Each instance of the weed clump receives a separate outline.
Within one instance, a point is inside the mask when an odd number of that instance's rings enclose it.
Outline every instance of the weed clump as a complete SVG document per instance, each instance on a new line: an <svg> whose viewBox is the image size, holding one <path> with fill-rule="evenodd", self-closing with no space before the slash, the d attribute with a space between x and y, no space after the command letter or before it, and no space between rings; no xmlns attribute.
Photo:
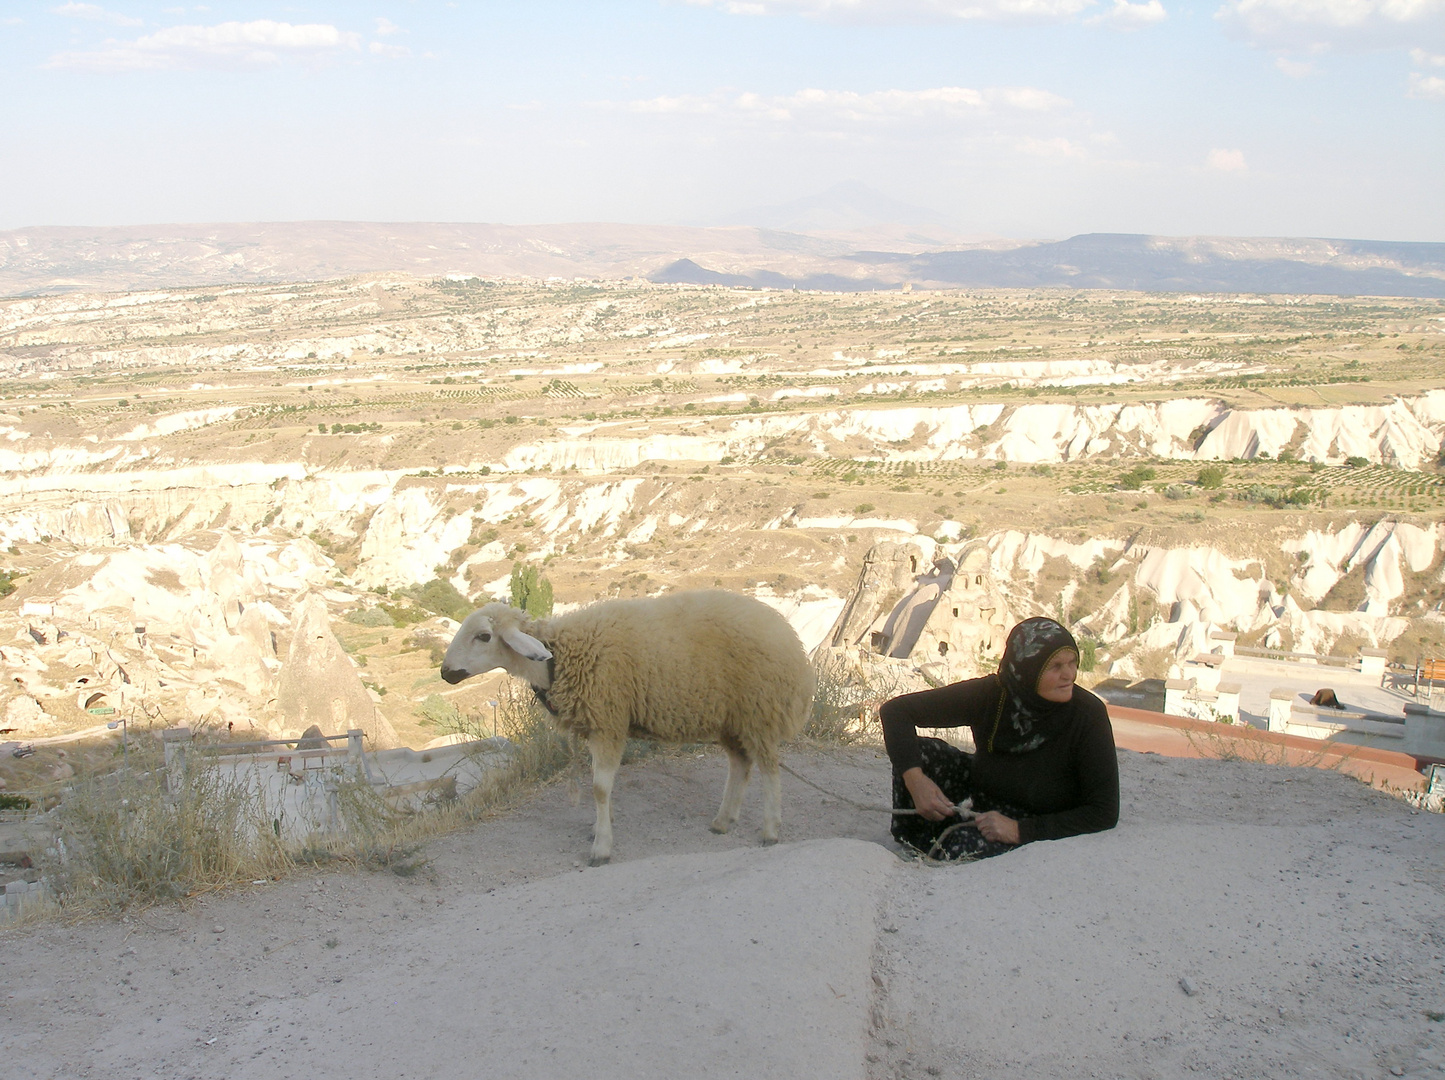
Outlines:
<svg viewBox="0 0 1445 1080"><path fill-rule="evenodd" d="M238 881L274 876L292 863L265 808L261 795L242 779L225 777L216 768L194 767L168 775L157 748L133 749L129 769L79 780L65 795L59 806L60 829L57 864L49 875L57 900L76 909L114 910L194 894Z"/></svg>
<svg viewBox="0 0 1445 1080"><path fill-rule="evenodd" d="M810 716L801 737L814 741L847 745L867 740L878 732L878 710L882 703L902 690L902 677L899 671L890 667L874 670L863 667L841 655L825 654L814 662L815 690Z"/></svg>

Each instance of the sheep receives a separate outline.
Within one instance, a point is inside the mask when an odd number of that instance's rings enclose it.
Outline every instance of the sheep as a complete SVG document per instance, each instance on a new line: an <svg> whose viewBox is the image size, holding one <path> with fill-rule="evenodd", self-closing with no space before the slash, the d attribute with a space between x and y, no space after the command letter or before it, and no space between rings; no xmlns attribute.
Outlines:
<svg viewBox="0 0 1445 1080"><path fill-rule="evenodd" d="M503 603L491 603L468 615L445 653L440 676L451 684L499 667L529 683L560 727L587 740L591 754L596 814L590 865L608 863L612 848L612 787L628 736L668 742L717 741L728 751L729 768L721 806L710 828L724 834L736 823L753 763L758 766L763 786L763 843L776 844L782 819L778 745L801 731L810 712L815 675L798 638L783 616L756 599L720 591L695 591L644 599L608 601L538 621Z"/></svg>

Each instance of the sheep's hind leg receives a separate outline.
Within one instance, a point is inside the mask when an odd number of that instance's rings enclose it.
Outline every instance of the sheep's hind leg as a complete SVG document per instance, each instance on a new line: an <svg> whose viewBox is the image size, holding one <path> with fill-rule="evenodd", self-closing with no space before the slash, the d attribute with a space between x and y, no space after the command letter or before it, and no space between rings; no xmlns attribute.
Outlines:
<svg viewBox="0 0 1445 1080"><path fill-rule="evenodd" d="M778 760L775 754L758 756L758 766L763 793L763 820L761 837L764 845L776 844L779 839L781 824L781 777Z"/></svg>
<svg viewBox="0 0 1445 1080"><path fill-rule="evenodd" d="M750 776L752 763L748 755L739 747L726 745L729 761L729 769L721 806L709 829L715 833L726 834L737 821Z"/></svg>
<svg viewBox="0 0 1445 1080"><path fill-rule="evenodd" d="M593 790L596 807L596 814L590 860L590 865L598 866L609 862L612 848L612 790L625 746L625 741L611 742L593 738L589 743L593 765Z"/></svg>

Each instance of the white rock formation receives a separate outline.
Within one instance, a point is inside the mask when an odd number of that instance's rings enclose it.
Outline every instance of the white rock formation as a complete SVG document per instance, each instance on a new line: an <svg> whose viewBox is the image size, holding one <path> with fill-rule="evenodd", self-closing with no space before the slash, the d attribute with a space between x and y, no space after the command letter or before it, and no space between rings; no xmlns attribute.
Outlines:
<svg viewBox="0 0 1445 1080"><path fill-rule="evenodd" d="M282 728L299 734L314 723L327 735L342 734L353 728L360 728L368 737L367 749L385 749L400 745L393 728L376 708L351 661L331 631L326 604L315 594L302 601L295 615L292 642L282 669L277 694L277 717Z"/></svg>

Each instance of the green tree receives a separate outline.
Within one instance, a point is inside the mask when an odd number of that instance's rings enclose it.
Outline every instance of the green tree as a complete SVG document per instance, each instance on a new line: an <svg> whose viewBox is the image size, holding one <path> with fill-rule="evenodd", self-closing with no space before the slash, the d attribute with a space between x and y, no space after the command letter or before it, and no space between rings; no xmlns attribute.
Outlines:
<svg viewBox="0 0 1445 1080"><path fill-rule="evenodd" d="M512 606L522 609L534 618L545 617L551 613L553 606L553 587L549 580L538 572L536 566L525 566L519 562L514 562L509 583Z"/></svg>

